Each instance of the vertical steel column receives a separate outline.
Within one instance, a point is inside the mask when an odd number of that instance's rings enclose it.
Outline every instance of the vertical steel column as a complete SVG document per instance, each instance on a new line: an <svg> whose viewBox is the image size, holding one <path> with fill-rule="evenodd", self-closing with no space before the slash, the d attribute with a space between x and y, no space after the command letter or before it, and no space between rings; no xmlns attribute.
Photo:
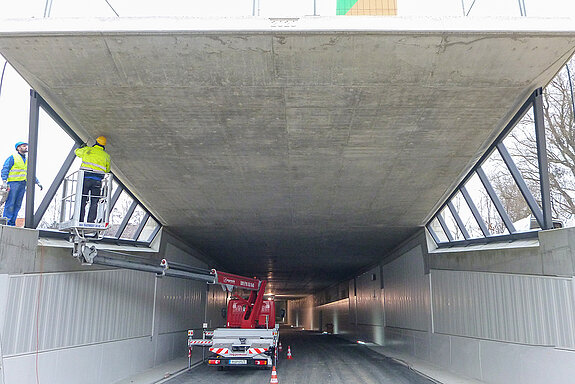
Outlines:
<svg viewBox="0 0 575 384"><path fill-rule="evenodd" d="M551 199L549 175L546 141L544 117L543 111L542 88L538 88L534 93L534 99L533 106L535 127L538 161L540 181L542 210L543 214L543 222L540 227L543 229L553 229L552 216Z"/></svg>
<svg viewBox="0 0 575 384"><path fill-rule="evenodd" d="M36 171L38 137L39 109L38 95L35 90L30 90L29 132L28 143L29 149L27 163L26 194L25 219L25 228L34 228L34 203L35 193Z"/></svg>

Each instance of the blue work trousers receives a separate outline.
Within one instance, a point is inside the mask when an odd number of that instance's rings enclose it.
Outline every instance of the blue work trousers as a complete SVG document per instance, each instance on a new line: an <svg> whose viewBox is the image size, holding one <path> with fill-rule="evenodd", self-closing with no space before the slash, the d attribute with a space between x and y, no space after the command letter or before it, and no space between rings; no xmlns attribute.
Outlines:
<svg viewBox="0 0 575 384"><path fill-rule="evenodd" d="M21 207L26 188L26 181L13 181L7 183L10 189L8 193L7 199L5 203L4 211L4 215L2 215L8 219L7 225L15 226L16 221L19 211Z"/></svg>

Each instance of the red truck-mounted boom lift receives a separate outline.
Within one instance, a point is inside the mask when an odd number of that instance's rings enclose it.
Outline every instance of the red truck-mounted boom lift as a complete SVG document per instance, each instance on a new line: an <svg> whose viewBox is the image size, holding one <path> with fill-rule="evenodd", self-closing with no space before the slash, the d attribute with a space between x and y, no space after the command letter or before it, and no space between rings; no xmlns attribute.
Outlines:
<svg viewBox="0 0 575 384"><path fill-rule="evenodd" d="M251 290L249 298L245 299L235 295L230 298L227 308L227 328L240 328L245 329L262 328L266 329L275 328L275 304L273 300L264 300L265 289L267 284L265 280L261 281L254 278L249 278L213 270L212 271L216 278L215 283L221 284L224 288L230 291L235 287Z"/></svg>
<svg viewBox="0 0 575 384"><path fill-rule="evenodd" d="M214 329L211 340L201 339L194 339L189 335L188 340L189 354L191 357L191 348L195 346L207 347L213 355L208 358L208 365L221 367L234 366L248 366L270 368L276 363L276 352L279 335L275 320L275 304L273 298L263 300L267 281L254 278L248 278L232 274L212 270L211 274L215 277L213 284L221 284L224 289L231 292L236 287L252 291L247 299L235 295L230 298L227 307L227 327Z"/></svg>

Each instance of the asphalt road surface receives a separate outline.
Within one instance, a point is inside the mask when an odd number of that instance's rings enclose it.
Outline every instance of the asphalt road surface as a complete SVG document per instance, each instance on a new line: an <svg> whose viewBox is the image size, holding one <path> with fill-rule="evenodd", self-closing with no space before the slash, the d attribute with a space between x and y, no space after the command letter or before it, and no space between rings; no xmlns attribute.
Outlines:
<svg viewBox="0 0 575 384"><path fill-rule="evenodd" d="M280 332L280 340L283 347L278 364L276 368L279 384L329 383L364 384L431 384L435 383L404 366L363 346L346 341L336 336L282 328ZM165 382L170 384L270 384L271 370L267 370L241 367L231 367L223 371L219 371L214 367L209 367L204 364ZM291 346L292 360L286 360L287 346Z"/></svg>

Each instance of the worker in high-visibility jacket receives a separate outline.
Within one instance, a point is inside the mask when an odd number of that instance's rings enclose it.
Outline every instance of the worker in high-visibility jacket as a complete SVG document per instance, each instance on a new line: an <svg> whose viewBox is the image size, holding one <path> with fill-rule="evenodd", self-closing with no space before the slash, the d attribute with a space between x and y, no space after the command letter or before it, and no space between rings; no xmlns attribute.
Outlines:
<svg viewBox="0 0 575 384"><path fill-rule="evenodd" d="M3 215L7 220L7 225L15 226L17 217L21 207L26 188L27 168L27 161L26 154L28 151L28 144L24 142L16 142L15 147L17 154L9 156L4 163L1 173L3 188L8 190L8 194L5 205ZM36 177L35 181L42 191L42 187Z"/></svg>
<svg viewBox="0 0 575 384"><path fill-rule="evenodd" d="M102 180L106 174L110 172L110 155L105 151L105 147L107 140L105 136L100 136L96 139L96 143L91 147L84 146L75 150L75 154L82 159L80 170L84 170L83 189L81 203L80 217L79 222L94 222L97 215L97 206L101 194ZM90 199L90 205L87 219L85 219L85 207L89 197Z"/></svg>

